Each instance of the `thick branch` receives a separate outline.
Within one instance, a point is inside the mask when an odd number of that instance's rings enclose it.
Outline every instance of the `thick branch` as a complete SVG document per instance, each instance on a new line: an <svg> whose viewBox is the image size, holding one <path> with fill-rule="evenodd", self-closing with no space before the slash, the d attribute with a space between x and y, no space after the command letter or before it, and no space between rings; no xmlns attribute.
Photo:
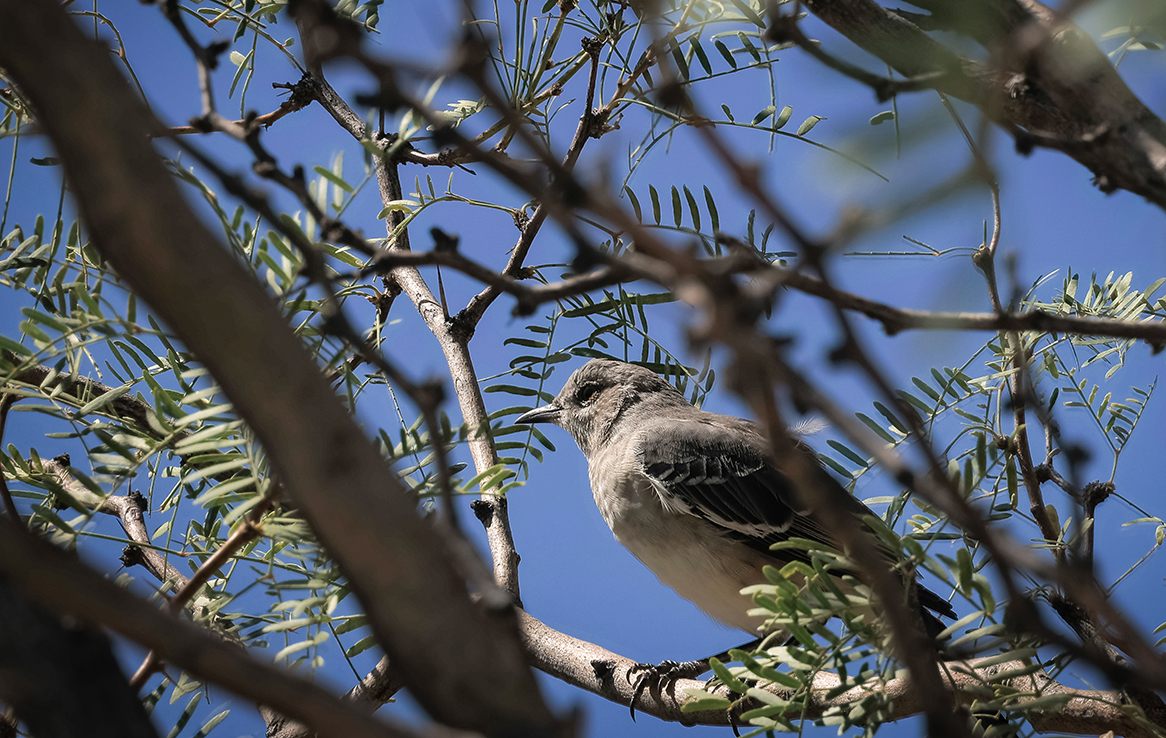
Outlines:
<svg viewBox="0 0 1166 738"><path fill-rule="evenodd" d="M0 629L8 635L0 641L0 699L11 706L32 735L42 738L71 738L82 735L92 738L156 738L156 733L140 700L127 683L104 633L69 618L63 618L26 599L9 581L0 576ZM32 540L30 536L11 524L5 524L6 535Z"/></svg>
<svg viewBox="0 0 1166 738"><path fill-rule="evenodd" d="M978 106L988 117L1015 135L1022 150L1038 144L1057 147L1092 171L1102 191L1125 188L1166 209L1166 125L1137 98L1085 33L1070 23L1056 20L1048 8L1030 0L1021 3L1027 12L1012 12L1003 21L1008 53L994 48L993 66L960 57L904 17L869 0L807 0L803 4L827 24L910 79L935 74L934 89ZM1000 39L999 27L992 33Z"/></svg>
<svg viewBox="0 0 1166 738"><path fill-rule="evenodd" d="M1166 347L1166 322L1155 320L1136 321L1055 314L1041 311L990 313L958 313L907 309L882 303L857 294L830 288L820 279L799 270L770 265L752 257L732 256L700 260L706 269L717 273L749 272L759 278L762 292L783 287L826 299L847 310L861 313L881 323L889 336L908 330L1025 331L1144 340L1156 351ZM654 276L662 271L639 255L626 254L600 268L559 282L542 285L527 285L491 270L457 252L432 250L421 252L390 252L377 257L374 262L375 269L391 271L404 266L440 265L453 268L513 295L517 300L515 312L528 315L538 305L563 299L612 285Z"/></svg>
<svg viewBox="0 0 1166 738"><path fill-rule="evenodd" d="M372 628L420 703L440 722L490 733L527 729L554 733L557 723L545 705L515 640L506 612L486 613L474 606L435 532L420 519L396 477L335 396L312 359L257 282L222 247L184 202L174 181L144 135L157 126L119 76L104 50L81 34L58 5L48 0L0 0L0 62L34 103L53 142L92 238L122 278L144 298L206 365L263 444L291 496L339 562L370 617Z"/></svg>
<svg viewBox="0 0 1166 738"><path fill-rule="evenodd" d="M20 532L11 522L0 520L0 570L23 595L60 613L103 626L139 644L157 651L166 661L252 701L271 707L310 725L322 734L337 736L412 736L411 731L391 726L340 700L318 686L273 666L252 659L245 650L221 640L189 622L172 617L101 577L66 553Z"/></svg>
<svg viewBox="0 0 1166 738"><path fill-rule="evenodd" d="M36 387L43 392L52 393L54 398L81 407L102 396L120 390L89 378L75 376L44 365L34 365L21 368L23 364L19 357L5 351L5 359L19 368L11 381ZM157 437L155 426L151 424L151 419L157 421L155 410L151 405L128 393L119 395L101 407L101 412L125 420L131 420L142 430ZM178 441L190 435L192 431L184 429L172 429L171 441ZM0 393L11 394L25 394L10 386L0 386Z"/></svg>
<svg viewBox="0 0 1166 738"><path fill-rule="evenodd" d="M1029 668L1019 660L986 665L987 659L942 663L936 679L964 706L975 700L991 699L992 689L1021 692L1014 704L1018 710L1038 695L1068 695L1065 705L1034 718L1033 725L1039 731L1097 735L1110 730L1130 738L1149 738L1155 734L1135 717L1136 712L1122 705L1119 693L1108 691L1073 690L1051 679L1042 669L1026 675L1007 676L1011 672ZM536 669L619 704L628 704L633 695L633 681L628 674L636 662L597 646L554 630L525 612L519 614L527 651ZM634 709L666 720L705 725L730 725L728 713L717 711L683 713L682 706L700 697L691 695L690 690L706 690L708 682L685 679L677 680L675 688L655 695L642 691ZM842 683L836 674L821 672L814 677L812 693L803 713L808 720L820 719L829 709L850 706L871 693L861 686L833 696L829 694ZM890 680L880 690L893 701L887 721L901 720L924 711L919 686L909 677ZM793 696L791 691L771 684L761 687L785 700ZM730 700L739 697L722 685L708 691Z"/></svg>

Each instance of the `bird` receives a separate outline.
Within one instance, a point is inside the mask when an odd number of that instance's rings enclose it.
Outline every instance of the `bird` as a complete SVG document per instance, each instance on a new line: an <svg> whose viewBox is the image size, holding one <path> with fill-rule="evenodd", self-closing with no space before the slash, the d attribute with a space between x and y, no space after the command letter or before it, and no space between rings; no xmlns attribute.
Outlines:
<svg viewBox="0 0 1166 738"><path fill-rule="evenodd" d="M759 619L748 614L754 603L742 589L767 581L761 569L767 565L780 568L791 560L809 560L807 551L792 548L772 550L773 544L796 537L844 550L804 497L817 501L824 496L799 495L791 479L773 462L766 437L750 420L703 411L689 403L680 391L647 367L613 360L594 359L575 371L552 402L518 416L517 424L552 423L568 431L588 460L590 487L600 513L617 540L665 584L720 623L757 635ZM843 494L824 498L846 500L847 510L860 520L875 513L847 492L820 464L810 446L796 440L797 450L812 462L817 484L832 484ZM944 627L932 613L955 618L950 602L919 586L915 599L931 636ZM883 547L887 566L893 566L899 555Z"/></svg>

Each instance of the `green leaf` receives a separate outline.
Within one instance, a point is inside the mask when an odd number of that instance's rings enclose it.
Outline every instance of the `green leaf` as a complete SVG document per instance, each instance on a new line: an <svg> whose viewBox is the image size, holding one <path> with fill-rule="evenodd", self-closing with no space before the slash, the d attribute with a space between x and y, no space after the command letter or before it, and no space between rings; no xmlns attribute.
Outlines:
<svg viewBox="0 0 1166 738"><path fill-rule="evenodd" d="M808 133L821 121L826 118L822 116L808 116L799 127L797 133L798 136L802 136Z"/></svg>
<svg viewBox="0 0 1166 738"><path fill-rule="evenodd" d="M694 229L697 231L701 230L700 212L694 197L689 189L685 184L683 191L689 208L690 216L692 220Z"/></svg>
<svg viewBox="0 0 1166 738"><path fill-rule="evenodd" d="M354 189L338 175L321 166L315 165L312 169L322 177L338 187L345 192L350 194L354 192Z"/></svg>
<svg viewBox="0 0 1166 738"><path fill-rule="evenodd" d="M715 46L722 56L733 69L737 68L737 64L732 54L726 45L718 39L714 41ZM727 110L723 104L722 106L723 109ZM731 114L728 118L732 119Z"/></svg>
<svg viewBox="0 0 1166 738"><path fill-rule="evenodd" d="M712 75L712 68L707 56L697 37L694 36L690 42L691 47L702 67L707 75Z"/></svg>
<svg viewBox="0 0 1166 738"><path fill-rule="evenodd" d="M856 413L856 417L877 435L887 443L894 443L894 438L880 425L868 416L862 413Z"/></svg>
<svg viewBox="0 0 1166 738"><path fill-rule="evenodd" d="M876 126L888 121L893 120L895 116L894 111L888 110L879 113L870 118L870 125Z"/></svg>
<svg viewBox="0 0 1166 738"><path fill-rule="evenodd" d="M642 212L640 204L634 193L629 187L625 185L623 190L627 195L632 205L637 220L642 222Z"/></svg>
<svg viewBox="0 0 1166 738"><path fill-rule="evenodd" d="M754 117L750 125L756 125L758 124L776 112L776 106L770 105L758 112Z"/></svg>
<svg viewBox="0 0 1166 738"><path fill-rule="evenodd" d="M780 112L774 122L774 129L779 130L788 122L792 115L793 110L791 106L785 106Z"/></svg>
<svg viewBox="0 0 1166 738"><path fill-rule="evenodd" d="M133 386L130 384L126 384L108 391L87 403L77 411L77 416L84 416L102 408L122 396L128 393Z"/></svg>
<svg viewBox="0 0 1166 738"><path fill-rule="evenodd" d="M219 713L206 722L192 738L203 738L216 728L224 720L229 716L231 710L226 710Z"/></svg>
<svg viewBox="0 0 1166 738"><path fill-rule="evenodd" d="M0 349L4 349L20 356L29 356L33 355L33 350L5 336L0 335Z"/></svg>
<svg viewBox="0 0 1166 738"><path fill-rule="evenodd" d="M748 685L736 678L724 664L718 659L714 657L709 659L709 664L710 668L721 682L733 691L738 693L743 694L747 691Z"/></svg>
<svg viewBox="0 0 1166 738"><path fill-rule="evenodd" d="M722 712L729 709L733 703L728 699L706 695L706 696L695 699L685 703L681 708L683 713L690 713L706 711L717 711Z"/></svg>
<svg viewBox="0 0 1166 738"><path fill-rule="evenodd" d="M765 22L748 4L742 0L730 0L733 6L739 10L745 18L751 22L759 28L765 28Z"/></svg>
<svg viewBox="0 0 1166 738"><path fill-rule="evenodd" d="M826 441L829 446L837 451L860 468L866 468L868 465L868 461L844 444L832 439Z"/></svg>
<svg viewBox="0 0 1166 738"><path fill-rule="evenodd" d="M676 64L681 80L688 80L690 77L690 71L687 62L683 53L676 41L672 40L669 44L670 48L670 52Z"/></svg>
<svg viewBox="0 0 1166 738"><path fill-rule="evenodd" d="M705 197L706 205L710 214L711 226L714 233L719 231L719 216L714 199L711 192L707 186L703 187Z"/></svg>

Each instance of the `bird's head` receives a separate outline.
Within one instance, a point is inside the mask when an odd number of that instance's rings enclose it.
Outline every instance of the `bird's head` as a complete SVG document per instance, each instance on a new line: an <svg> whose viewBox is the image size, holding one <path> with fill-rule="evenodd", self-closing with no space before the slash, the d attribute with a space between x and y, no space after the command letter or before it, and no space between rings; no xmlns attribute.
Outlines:
<svg viewBox="0 0 1166 738"><path fill-rule="evenodd" d="M623 421L638 414L678 406L690 407L682 395L670 384L649 369L628 363L602 359L594 359L573 373L552 403L525 413L515 421L521 424L546 422L557 424L571 434L585 455L589 455L613 437Z"/></svg>

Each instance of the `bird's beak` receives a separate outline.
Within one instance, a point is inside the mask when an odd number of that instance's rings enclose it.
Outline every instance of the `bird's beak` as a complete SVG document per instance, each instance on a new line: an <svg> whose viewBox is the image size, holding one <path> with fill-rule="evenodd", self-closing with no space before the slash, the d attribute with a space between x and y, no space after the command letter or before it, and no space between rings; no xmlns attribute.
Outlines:
<svg viewBox="0 0 1166 738"><path fill-rule="evenodd" d="M516 424L557 423L559 417L562 412L562 408L552 403L547 405L531 410L518 417L515 421Z"/></svg>

